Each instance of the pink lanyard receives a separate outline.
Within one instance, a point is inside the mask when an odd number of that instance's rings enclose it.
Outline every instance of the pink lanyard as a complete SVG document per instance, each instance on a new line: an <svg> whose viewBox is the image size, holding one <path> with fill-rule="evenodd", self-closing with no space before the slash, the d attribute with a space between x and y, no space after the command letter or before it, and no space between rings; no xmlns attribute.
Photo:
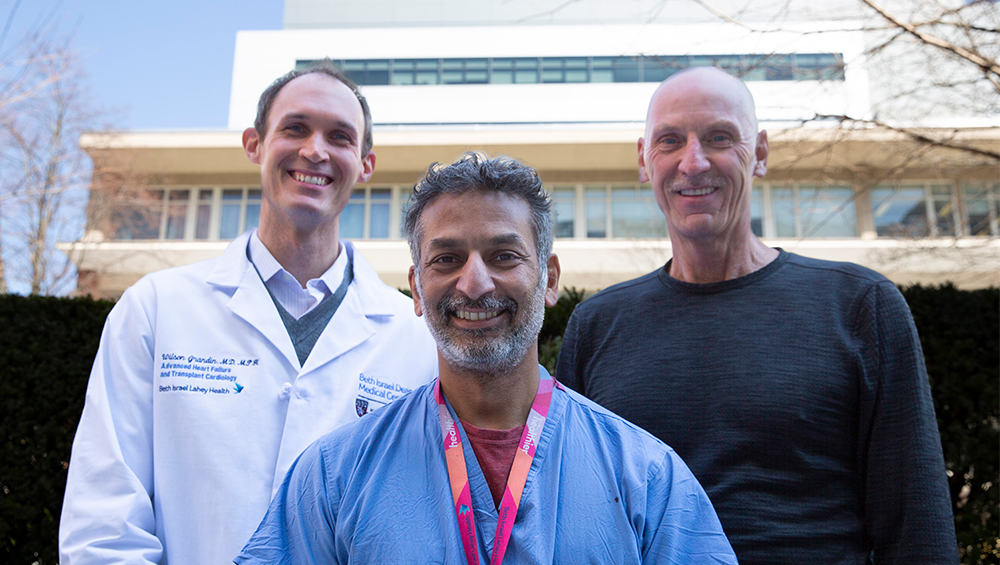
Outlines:
<svg viewBox="0 0 1000 565"><path fill-rule="evenodd" d="M498 520L491 565L501 565L507 547L524 486L549 409L554 386L562 388L554 379L543 372L509 475L508 481L498 513ZM436 380L434 390L435 399L438 405L448 471L459 528L468 565L478 565L478 553L475 522L463 447L458 426L449 411L440 389L440 383Z"/></svg>

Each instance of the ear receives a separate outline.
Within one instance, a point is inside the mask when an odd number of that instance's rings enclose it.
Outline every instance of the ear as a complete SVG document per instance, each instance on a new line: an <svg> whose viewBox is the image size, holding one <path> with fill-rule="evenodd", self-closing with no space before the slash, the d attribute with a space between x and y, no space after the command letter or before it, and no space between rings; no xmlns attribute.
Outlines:
<svg viewBox="0 0 1000 565"><path fill-rule="evenodd" d="M422 315L421 303L416 278L415 266L410 266L408 274L408 279L414 305L414 309L415 313L418 317Z"/></svg>
<svg viewBox="0 0 1000 565"><path fill-rule="evenodd" d="M756 161L753 172L754 176L761 178L763 178L767 169L767 160L769 153L769 149L766 131L762 130L758 134L755 153Z"/></svg>
<svg viewBox="0 0 1000 565"><path fill-rule="evenodd" d="M644 152L644 138L640 137L637 142L638 161L639 173L639 181L643 183L649 182L649 176L646 171Z"/></svg>
<svg viewBox="0 0 1000 565"><path fill-rule="evenodd" d="M259 150L260 140L255 128L251 127L246 129L245 129L242 135L242 141L245 152L250 161L256 164L260 164Z"/></svg>
<svg viewBox="0 0 1000 565"><path fill-rule="evenodd" d="M548 277L545 293L545 303L546 307L554 307L557 303L559 291L559 278L561 270L558 258L555 254L551 254L548 259L547 263Z"/></svg>
<svg viewBox="0 0 1000 565"><path fill-rule="evenodd" d="M370 150L368 154L361 161L362 166L358 178L357 183L363 183L368 182L373 174L375 165L376 157L375 153Z"/></svg>

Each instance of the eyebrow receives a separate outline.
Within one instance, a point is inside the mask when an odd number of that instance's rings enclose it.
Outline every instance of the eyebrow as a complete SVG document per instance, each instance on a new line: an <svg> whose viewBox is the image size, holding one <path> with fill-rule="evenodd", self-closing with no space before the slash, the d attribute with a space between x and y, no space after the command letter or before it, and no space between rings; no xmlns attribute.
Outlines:
<svg viewBox="0 0 1000 565"><path fill-rule="evenodd" d="M315 121L312 115L301 113L292 113L281 116L280 122L283 123L289 121L301 121L310 122ZM346 129L353 133L357 133L358 129L356 125L350 122L342 120L335 120L334 122L336 126L342 129Z"/></svg>
<svg viewBox="0 0 1000 565"><path fill-rule="evenodd" d="M704 125L704 129L709 131L720 130L720 129L735 132L743 131L739 123L731 120L716 120ZM675 132L683 129L682 127L671 124L663 124L655 127L652 133L653 137Z"/></svg>
<svg viewBox="0 0 1000 565"><path fill-rule="evenodd" d="M498 246L512 244L526 244L524 238L516 233L501 234L490 239L486 242L490 246ZM455 249L463 247L463 241L455 238L433 238L428 243L428 249Z"/></svg>

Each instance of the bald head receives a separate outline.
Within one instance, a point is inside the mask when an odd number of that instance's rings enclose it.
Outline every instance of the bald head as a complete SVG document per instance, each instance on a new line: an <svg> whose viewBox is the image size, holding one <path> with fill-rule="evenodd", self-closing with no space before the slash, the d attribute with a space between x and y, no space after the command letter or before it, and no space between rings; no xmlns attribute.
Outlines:
<svg viewBox="0 0 1000 565"><path fill-rule="evenodd" d="M744 83L738 79L715 67L692 67L676 73L659 85L651 99L646 118L646 136L650 137L651 125L655 122L656 108L662 103L676 104L682 103L694 110L710 107L718 101L726 103L737 113L743 122L746 134L757 134L758 128L753 97Z"/></svg>

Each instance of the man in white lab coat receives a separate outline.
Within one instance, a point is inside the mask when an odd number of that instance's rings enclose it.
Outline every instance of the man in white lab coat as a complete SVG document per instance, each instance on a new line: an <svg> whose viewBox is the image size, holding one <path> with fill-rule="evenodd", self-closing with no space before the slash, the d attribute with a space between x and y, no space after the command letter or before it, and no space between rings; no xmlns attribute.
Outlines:
<svg viewBox="0 0 1000 565"><path fill-rule="evenodd" d="M120 563L214 564L231 562L255 529L289 466L304 448L320 436L398 398L436 376L436 349L423 322L414 316L410 299L384 285L352 244L338 240L339 217L356 183L368 181L374 169L370 111L356 86L331 67L323 66L286 74L262 94L254 127L242 133L248 159L261 166L262 192L260 227L234 240L220 258L147 275L126 292L108 317L88 387L86 403L73 447L59 536L61 564Z"/></svg>

